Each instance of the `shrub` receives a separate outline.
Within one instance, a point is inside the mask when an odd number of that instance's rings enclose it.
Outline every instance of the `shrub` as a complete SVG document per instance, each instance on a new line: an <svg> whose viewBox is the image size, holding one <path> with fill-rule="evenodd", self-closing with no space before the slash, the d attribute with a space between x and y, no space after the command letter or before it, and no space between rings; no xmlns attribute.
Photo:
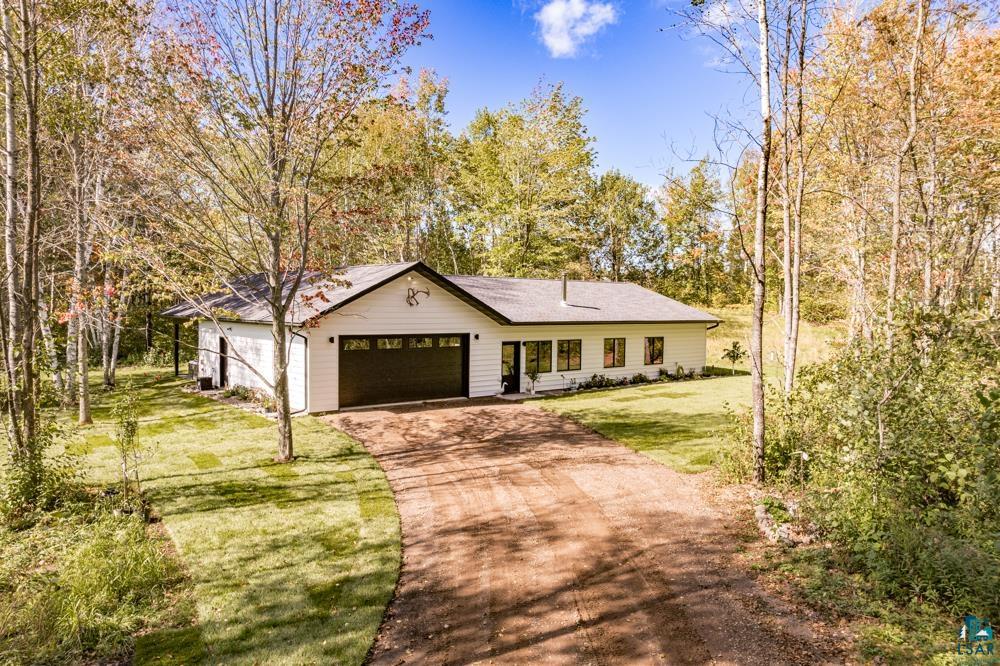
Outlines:
<svg viewBox="0 0 1000 666"><path fill-rule="evenodd" d="M914 598L932 601L953 613L1000 614L1000 547L995 536L1000 532L1000 453L997 418L1000 407L1000 350L995 341L1000 335L1000 321L952 313L924 311L908 314L897 333L895 347L859 342L847 347L825 363L804 368L790 396L769 393L765 467L770 484L798 484L800 472L806 487L805 509L810 520L849 557L852 565L865 574L881 593L906 601ZM749 414L736 418L730 436L740 444L722 457L721 467L728 476L745 477L749 471ZM804 466L801 452L810 456Z"/></svg>
<svg viewBox="0 0 1000 666"><path fill-rule="evenodd" d="M242 385L232 385L223 390L221 395L225 398L237 398L244 401L252 401L255 397L255 392L252 388Z"/></svg>
<svg viewBox="0 0 1000 666"><path fill-rule="evenodd" d="M587 380L581 381L578 388L583 389L604 388L617 385L615 381L605 375L596 373Z"/></svg>
<svg viewBox="0 0 1000 666"><path fill-rule="evenodd" d="M54 456L46 453L52 446L67 439L68 433L65 427L52 420L44 419L37 425L35 447L26 455L22 455L16 461L9 456L0 472L0 522L14 529L23 529L34 523L44 512L79 499L78 471L71 457L64 455Z"/></svg>
<svg viewBox="0 0 1000 666"><path fill-rule="evenodd" d="M630 384L642 384L650 382L650 379L646 374L642 373L637 373L630 378Z"/></svg>

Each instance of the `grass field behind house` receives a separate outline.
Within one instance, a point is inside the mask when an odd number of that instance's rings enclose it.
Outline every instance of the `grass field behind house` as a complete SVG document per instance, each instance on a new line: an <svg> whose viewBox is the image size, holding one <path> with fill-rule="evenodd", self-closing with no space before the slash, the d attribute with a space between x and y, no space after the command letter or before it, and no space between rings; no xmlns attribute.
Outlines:
<svg viewBox="0 0 1000 666"><path fill-rule="evenodd" d="M194 626L151 633L138 638L135 663L358 664L364 659L394 588L400 559L399 521L387 481L375 462L358 443L311 416L294 419L296 461L288 465L274 464L276 426L265 418L180 390L181 383L168 374L124 371L118 384L134 381L140 396L140 440L150 447L142 472L146 494L175 544L189 576L197 615ZM77 442L67 448L79 456L90 483L111 484L118 470L112 441L111 396L95 391L94 426L83 429Z"/></svg>
<svg viewBox="0 0 1000 666"><path fill-rule="evenodd" d="M750 403L750 378L744 374L730 377L660 383L620 389L580 393L546 400L540 403L542 407L569 417L678 471L699 472L709 469L717 459L725 440L723 432L729 424L731 412L747 408ZM712 312L725 321L720 326L708 332L707 364L729 369L729 364L721 358L723 350L737 339L745 349L749 346L750 312L747 306L736 306ZM843 324L817 325L803 321L800 326L799 347L799 364L812 363L825 359L843 335ZM765 368L772 381L782 375L783 322L780 316L768 313L765 320L764 341ZM738 370L748 370L746 360L736 365Z"/></svg>

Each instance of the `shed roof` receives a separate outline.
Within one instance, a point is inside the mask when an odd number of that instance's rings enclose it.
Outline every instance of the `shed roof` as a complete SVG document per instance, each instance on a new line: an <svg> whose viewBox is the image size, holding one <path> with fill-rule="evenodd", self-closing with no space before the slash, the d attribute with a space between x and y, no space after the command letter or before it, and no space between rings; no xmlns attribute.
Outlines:
<svg viewBox="0 0 1000 666"><path fill-rule="evenodd" d="M567 303L562 303L562 281L557 279L534 279L470 276L442 276L419 261L394 264L347 266L336 269L333 276L317 273L307 273L286 319L286 324L296 326L340 308L411 270L417 272L501 324L512 325L539 324L601 323L718 322L714 316L632 283L570 280L568 284ZM197 318L210 311L220 318L255 323L271 323L271 317L267 299L270 291L265 277L259 273L233 281L226 290L200 298L194 303L182 303L162 311L163 316L179 318ZM290 278L284 288L285 294L292 284Z"/></svg>

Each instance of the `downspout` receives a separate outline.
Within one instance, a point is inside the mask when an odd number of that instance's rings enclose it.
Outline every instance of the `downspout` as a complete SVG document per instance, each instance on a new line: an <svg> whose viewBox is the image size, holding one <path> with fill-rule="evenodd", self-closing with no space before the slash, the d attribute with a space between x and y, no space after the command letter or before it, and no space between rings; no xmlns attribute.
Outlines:
<svg viewBox="0 0 1000 666"><path fill-rule="evenodd" d="M706 332L714 329L718 327L721 323L722 322L715 322L706 328Z"/></svg>
<svg viewBox="0 0 1000 666"><path fill-rule="evenodd" d="M302 326L297 331L289 327L290 335L299 337L303 340L305 348L305 355L303 368L304 390L304 408L290 412L290 415L294 415L307 412L309 403L309 377L308 373L309 361L309 356L308 337L303 335L299 331L306 327ZM290 363L291 345L289 345L288 356L286 363Z"/></svg>

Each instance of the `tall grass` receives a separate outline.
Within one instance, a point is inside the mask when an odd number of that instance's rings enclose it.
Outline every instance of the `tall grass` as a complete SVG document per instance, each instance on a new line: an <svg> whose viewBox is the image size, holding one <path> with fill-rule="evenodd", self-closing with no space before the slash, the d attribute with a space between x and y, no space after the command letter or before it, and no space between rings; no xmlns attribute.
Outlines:
<svg viewBox="0 0 1000 666"><path fill-rule="evenodd" d="M25 531L0 531L0 663L19 664L61 663L113 659L128 654L134 634L168 611L168 590L181 580L181 571L156 538L149 535L143 520L133 516L115 516L103 510L88 515L66 511Z"/></svg>

